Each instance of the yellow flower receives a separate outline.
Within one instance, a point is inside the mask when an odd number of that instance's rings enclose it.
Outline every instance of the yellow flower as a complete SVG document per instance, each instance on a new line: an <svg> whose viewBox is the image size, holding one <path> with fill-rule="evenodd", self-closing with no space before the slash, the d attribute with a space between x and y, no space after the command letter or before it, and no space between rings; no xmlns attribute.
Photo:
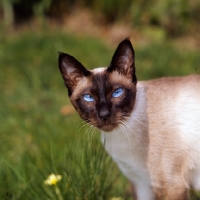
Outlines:
<svg viewBox="0 0 200 200"><path fill-rule="evenodd" d="M113 197L109 200L124 200L120 197Z"/></svg>
<svg viewBox="0 0 200 200"><path fill-rule="evenodd" d="M62 177L61 175L50 174L52 175L47 176L49 177L43 182L47 185L56 185L58 181L59 181L63 178Z"/></svg>

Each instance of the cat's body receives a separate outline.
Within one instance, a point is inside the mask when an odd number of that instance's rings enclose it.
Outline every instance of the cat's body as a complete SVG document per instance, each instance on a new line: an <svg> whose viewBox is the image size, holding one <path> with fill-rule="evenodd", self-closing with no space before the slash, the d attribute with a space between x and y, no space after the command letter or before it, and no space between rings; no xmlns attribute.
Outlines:
<svg viewBox="0 0 200 200"><path fill-rule="evenodd" d="M118 165L121 170L135 186L137 199L155 199L153 192L153 188L159 195L160 191L171 199L185 199L179 196L179 191L183 193L183 197L186 193L186 188L193 186L195 189L200 190L200 87L200 76L195 75L180 78L170 78L158 79L150 81L138 82L137 87L136 100L134 109L129 119L123 123L123 127L119 127L111 132L107 133L102 132L102 142L105 142L105 148ZM174 193L173 198L169 197Z"/></svg>
<svg viewBox="0 0 200 200"><path fill-rule="evenodd" d="M67 54L60 54L59 61L59 66L69 93L70 100L80 115L82 119L102 130L101 132L102 140L107 151L118 165L121 170L132 183L135 191L135 196L137 200L152 200L156 199L181 200L187 199L187 192L189 187L193 187L200 191L200 83L200 76L196 75L182 77L164 78L148 81L137 82L135 74L134 59L134 51L129 40L125 39L118 47L108 68L101 68L89 71L84 68L80 63L71 56Z"/></svg>

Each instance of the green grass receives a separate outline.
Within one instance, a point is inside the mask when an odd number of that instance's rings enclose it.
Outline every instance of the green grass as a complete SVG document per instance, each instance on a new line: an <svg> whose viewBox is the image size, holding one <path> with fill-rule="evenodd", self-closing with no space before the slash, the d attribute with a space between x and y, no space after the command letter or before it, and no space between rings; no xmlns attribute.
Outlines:
<svg viewBox="0 0 200 200"><path fill-rule="evenodd" d="M0 109L0 198L4 200L10 195L13 200L19 199L22 200L30 199L45 200L45 199L60 200L59 196L56 192L54 187L45 185L44 180L52 173L63 175L58 185L62 198L66 200L105 200L115 196L119 196L125 199L130 199L128 183L104 150L100 142L98 131L94 131L86 128L75 112L70 113L66 115L62 115L60 111L63 106L70 105L67 95L67 91L62 80L57 64L58 51L64 51L74 56L90 69L99 66L108 66L115 48L106 46L103 42L98 39L86 37L77 37L70 34L53 30L41 31L34 32L33 30L14 34L7 36L0 33L0 100L1 104ZM136 46L136 62L138 79L148 79L162 76L177 75L183 75L200 72L199 66L200 60L199 52L183 50L177 50L169 44L165 43L163 44L153 44L141 48Z"/></svg>

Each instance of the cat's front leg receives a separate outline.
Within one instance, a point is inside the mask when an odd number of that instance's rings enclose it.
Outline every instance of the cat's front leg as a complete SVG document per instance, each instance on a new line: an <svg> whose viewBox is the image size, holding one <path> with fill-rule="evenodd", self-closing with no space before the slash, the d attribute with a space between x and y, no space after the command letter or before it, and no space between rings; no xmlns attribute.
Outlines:
<svg viewBox="0 0 200 200"><path fill-rule="evenodd" d="M156 200L156 198L152 189L149 185L141 184L133 184L132 182L132 195L134 200Z"/></svg>

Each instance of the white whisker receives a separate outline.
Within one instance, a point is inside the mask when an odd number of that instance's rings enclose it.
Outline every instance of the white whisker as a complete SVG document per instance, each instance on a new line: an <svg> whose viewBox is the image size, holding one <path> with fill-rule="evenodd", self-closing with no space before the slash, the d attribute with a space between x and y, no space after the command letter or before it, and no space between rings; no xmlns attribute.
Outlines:
<svg viewBox="0 0 200 200"><path fill-rule="evenodd" d="M119 124L120 127L125 136L127 137L129 145L130 153L131 159L134 159L133 158L132 153L131 142L130 144L130 139L123 125L123 122L121 121L122 124ZM133 161L134 160L132 160L132 161Z"/></svg>
<svg viewBox="0 0 200 200"><path fill-rule="evenodd" d="M145 149L142 145L136 132L136 135L133 130L131 128L127 123L127 122L123 120L119 121L126 126L131 132L132 133L133 133L135 137L136 137L139 144L144 151Z"/></svg>
<svg viewBox="0 0 200 200"><path fill-rule="evenodd" d="M79 130L77 131L77 134L81 131L81 129L89 125L88 124L89 124L89 121L82 121L82 122L80 122L80 124L77 126L77 128L80 127ZM81 126L81 127L80 126Z"/></svg>
<svg viewBox="0 0 200 200"><path fill-rule="evenodd" d="M90 123L92 122L88 122L87 126L88 124L88 127L85 133L86 134L88 135L88 139L91 145L92 143L92 139L95 128L96 127L92 124Z"/></svg>
<svg viewBox="0 0 200 200"><path fill-rule="evenodd" d="M91 143L90 136L90 132L92 128L92 127L88 122L87 127L87 128L85 132L84 131L84 136L86 134L89 142Z"/></svg>

